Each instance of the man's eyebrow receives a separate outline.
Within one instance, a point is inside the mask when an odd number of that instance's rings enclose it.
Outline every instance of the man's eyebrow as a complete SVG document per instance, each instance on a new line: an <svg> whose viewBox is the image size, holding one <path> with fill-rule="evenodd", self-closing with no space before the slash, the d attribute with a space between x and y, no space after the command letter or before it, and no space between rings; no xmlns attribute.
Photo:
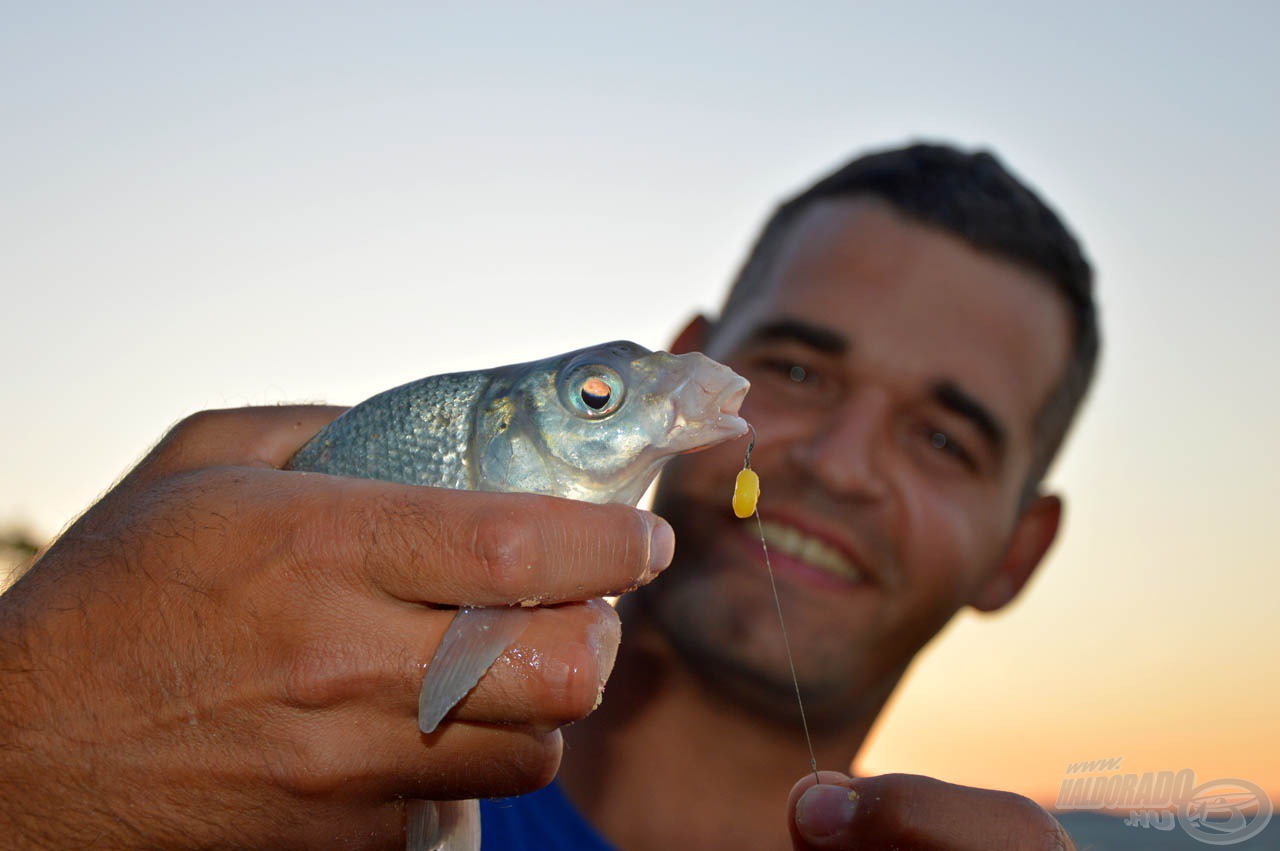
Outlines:
<svg viewBox="0 0 1280 851"><path fill-rule="evenodd" d="M843 355L850 347L850 341L839 333L824 327L796 319L780 319L761 326L750 335L751 342L790 341L798 342L824 353L835 355Z"/></svg>
<svg viewBox="0 0 1280 851"><path fill-rule="evenodd" d="M1004 447L1006 431L999 421L975 398L950 380L940 382L934 385L932 394L935 400L944 407L971 422L997 451Z"/></svg>

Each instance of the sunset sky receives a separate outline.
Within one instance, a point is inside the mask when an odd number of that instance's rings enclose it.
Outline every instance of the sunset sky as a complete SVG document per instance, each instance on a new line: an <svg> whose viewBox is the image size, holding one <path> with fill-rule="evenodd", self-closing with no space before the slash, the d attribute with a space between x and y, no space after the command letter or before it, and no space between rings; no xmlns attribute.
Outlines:
<svg viewBox="0 0 1280 851"><path fill-rule="evenodd" d="M1200 779L1247 778L1280 797L1276 520L1280 502L1277 200L1280 196L1280 7L1273 4L1060 4L883 2L806 4L699 3L600 13L596 4L249 4L5 4L0 36L0 281L5 332L0 337L0 523L25 522L49 537L98 496L177 419L200 408L293 401L352 402L420 375L529 359L618 337L661 348L692 312L712 309L771 204L856 152L921 137L992 148L1048 197L1080 234L1096 266L1106 342L1099 383L1051 481L1068 499L1064 536L1023 598L1003 615L961 617L920 659L858 764L864 771L904 771L1022 792L1052 803L1069 763L1123 755L1125 771L1193 769Z"/></svg>

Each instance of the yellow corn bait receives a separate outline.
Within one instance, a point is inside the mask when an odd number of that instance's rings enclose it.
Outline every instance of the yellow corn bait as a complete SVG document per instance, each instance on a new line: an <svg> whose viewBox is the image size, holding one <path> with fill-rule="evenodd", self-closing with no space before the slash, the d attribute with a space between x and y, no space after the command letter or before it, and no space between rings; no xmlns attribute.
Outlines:
<svg viewBox="0 0 1280 851"><path fill-rule="evenodd" d="M744 519L750 517L755 511L760 492L759 476L750 468L745 468L737 475L732 502L732 507L737 518Z"/></svg>

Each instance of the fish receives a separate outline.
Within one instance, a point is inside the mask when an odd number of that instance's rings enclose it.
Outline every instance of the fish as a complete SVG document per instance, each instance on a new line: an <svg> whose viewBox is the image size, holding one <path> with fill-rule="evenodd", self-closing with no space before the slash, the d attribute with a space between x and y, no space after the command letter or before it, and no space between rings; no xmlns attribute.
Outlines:
<svg viewBox="0 0 1280 851"><path fill-rule="evenodd" d="M750 384L727 367L697 352L673 355L626 341L614 341L527 363L423 378L373 396L339 416L298 451L286 467L294 470L472 491L536 493L596 503L636 504L669 459L747 434L748 424L737 414ZM458 610L426 670L420 695L418 719L421 732L430 734L524 630L532 609L519 607L463 607ZM477 801L439 802L412 801L407 804L407 847L411 849L479 849L479 809Z"/></svg>

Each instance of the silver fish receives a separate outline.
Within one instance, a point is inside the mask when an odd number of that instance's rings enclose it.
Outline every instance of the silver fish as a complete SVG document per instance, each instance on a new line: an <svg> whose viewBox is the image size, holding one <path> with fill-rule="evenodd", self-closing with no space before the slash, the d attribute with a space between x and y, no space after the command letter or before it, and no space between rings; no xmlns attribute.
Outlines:
<svg viewBox="0 0 1280 851"><path fill-rule="evenodd" d="M618 340L538 361L486 370L429 377L386 391L352 408L318 433L290 462L292 469L455 489L537 493L600 503L636 504L667 459L746 434L748 424L736 414L750 385L733 371L700 354L670 355ZM419 700L419 727L430 734L523 630L529 609L464 607L458 611L427 669ZM409 802L408 848L479 848L478 804L473 802Z"/></svg>

